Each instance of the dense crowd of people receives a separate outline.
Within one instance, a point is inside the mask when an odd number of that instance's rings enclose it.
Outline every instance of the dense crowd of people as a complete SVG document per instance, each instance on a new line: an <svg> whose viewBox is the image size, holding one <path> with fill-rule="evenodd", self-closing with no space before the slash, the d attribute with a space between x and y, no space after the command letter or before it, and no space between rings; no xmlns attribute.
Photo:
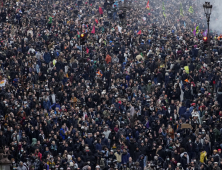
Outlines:
<svg viewBox="0 0 222 170"><path fill-rule="evenodd" d="M203 42L203 33L207 28L204 14L201 3L192 0L176 1L178 0L149 1L150 10L146 9L147 1L132 0L131 8L127 8L126 19L122 14L120 8L122 1L112 6L107 5L107 1L91 0L76 1L36 0L2 0L0 6L0 99L0 154L2 158L7 157L11 162L10 169L25 170L136 170L222 170L222 125L222 109L221 36L210 30L210 44ZM87 34L85 46L80 45L80 33Z"/></svg>

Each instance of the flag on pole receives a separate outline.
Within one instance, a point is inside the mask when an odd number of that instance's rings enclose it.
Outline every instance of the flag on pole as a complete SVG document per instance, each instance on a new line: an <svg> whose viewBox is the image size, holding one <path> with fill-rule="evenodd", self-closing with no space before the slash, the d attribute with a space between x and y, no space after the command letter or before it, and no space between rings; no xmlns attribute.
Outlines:
<svg viewBox="0 0 222 170"><path fill-rule="evenodd" d="M182 3L180 5L180 15L183 16L183 12Z"/></svg>
<svg viewBox="0 0 222 170"><path fill-rule="evenodd" d="M137 33L139 36L141 34L141 30L140 29Z"/></svg>
<svg viewBox="0 0 222 170"><path fill-rule="evenodd" d="M193 31L194 36L196 36L196 26L195 29Z"/></svg>
<svg viewBox="0 0 222 170"><path fill-rule="evenodd" d="M203 36L207 36L208 29L207 29L203 32Z"/></svg>
<svg viewBox="0 0 222 170"><path fill-rule="evenodd" d="M200 33L199 32L199 26L197 26L196 29L196 34Z"/></svg>
<svg viewBox="0 0 222 170"><path fill-rule="evenodd" d="M164 1L162 7L163 11L165 11L165 10Z"/></svg>
<svg viewBox="0 0 222 170"><path fill-rule="evenodd" d="M88 55L89 51L89 50L86 46L86 52Z"/></svg>
<svg viewBox="0 0 222 170"><path fill-rule="evenodd" d="M91 33L94 34L95 34L95 25L94 25L92 30Z"/></svg>
<svg viewBox="0 0 222 170"><path fill-rule="evenodd" d="M194 11L192 6L190 6L189 11L191 13L195 12Z"/></svg>
<svg viewBox="0 0 222 170"><path fill-rule="evenodd" d="M163 15L166 19L166 15L164 11L163 10Z"/></svg>
<svg viewBox="0 0 222 170"><path fill-rule="evenodd" d="M149 0L148 1L146 7L146 9L150 10L149 1Z"/></svg>
<svg viewBox="0 0 222 170"><path fill-rule="evenodd" d="M103 11L101 7L99 7L99 12L101 16L103 13Z"/></svg>
<svg viewBox="0 0 222 170"><path fill-rule="evenodd" d="M122 32L121 33L122 30L122 26L121 28L118 24L118 30L121 34Z"/></svg>

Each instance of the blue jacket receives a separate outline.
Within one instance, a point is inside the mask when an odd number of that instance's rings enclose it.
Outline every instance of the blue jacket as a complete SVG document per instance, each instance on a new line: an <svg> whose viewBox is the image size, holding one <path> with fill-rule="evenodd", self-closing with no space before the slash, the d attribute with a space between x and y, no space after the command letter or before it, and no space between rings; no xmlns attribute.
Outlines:
<svg viewBox="0 0 222 170"><path fill-rule="evenodd" d="M114 103L115 108L119 111L120 107L119 103Z"/></svg>
<svg viewBox="0 0 222 170"><path fill-rule="evenodd" d="M149 127L149 121L148 121L145 126L146 126L147 130Z"/></svg>
<svg viewBox="0 0 222 170"><path fill-rule="evenodd" d="M165 84L167 85L169 82L170 81L169 76L165 76Z"/></svg>
<svg viewBox="0 0 222 170"><path fill-rule="evenodd" d="M16 19L19 20L21 19L21 17L19 13L17 14L16 15Z"/></svg>
<svg viewBox="0 0 222 170"><path fill-rule="evenodd" d="M49 170L49 165L47 164L45 164L44 167L46 170Z"/></svg>
<svg viewBox="0 0 222 170"><path fill-rule="evenodd" d="M194 108L192 105L189 109L190 113L192 113Z"/></svg>
<svg viewBox="0 0 222 170"><path fill-rule="evenodd" d="M18 80L18 78L14 78L13 81L12 85L13 84L16 88L17 86L19 78Z"/></svg>
<svg viewBox="0 0 222 170"><path fill-rule="evenodd" d="M58 104L54 103L54 104L50 106L50 110L51 109L53 108L54 110L57 106L60 110L61 109L60 104Z"/></svg>
<svg viewBox="0 0 222 170"><path fill-rule="evenodd" d="M167 113L163 111L165 110L158 110L157 113L157 115L161 114L165 115Z"/></svg>
<svg viewBox="0 0 222 170"><path fill-rule="evenodd" d="M184 115L185 111L186 113L186 108L187 107L183 106L179 108L179 114L180 116Z"/></svg>
<svg viewBox="0 0 222 170"><path fill-rule="evenodd" d="M144 159L141 159L141 155L140 158L136 161L138 161L141 168L144 169Z"/></svg>
<svg viewBox="0 0 222 170"><path fill-rule="evenodd" d="M92 147L93 143L93 138L86 138L85 141L86 145L87 143L89 147Z"/></svg>
<svg viewBox="0 0 222 170"><path fill-rule="evenodd" d="M210 143L203 145L203 148L207 153L209 156L211 152L210 153L211 150L209 144Z"/></svg>
<svg viewBox="0 0 222 170"><path fill-rule="evenodd" d="M122 164L127 163L128 163L130 155L129 153L125 153L125 155L123 152L122 157Z"/></svg>
<svg viewBox="0 0 222 170"><path fill-rule="evenodd" d="M52 119L54 124L57 124L57 118L54 118Z"/></svg>
<svg viewBox="0 0 222 170"><path fill-rule="evenodd" d="M64 136L65 131L62 127L60 130L60 133L59 133L63 140L65 139L65 134Z"/></svg>
<svg viewBox="0 0 222 170"><path fill-rule="evenodd" d="M102 145L99 143L97 143L96 146L95 145L97 152L98 150L101 151L102 149Z"/></svg>
<svg viewBox="0 0 222 170"><path fill-rule="evenodd" d="M66 78L65 76L62 81L63 83L64 86L65 84L68 80L67 76Z"/></svg>
<svg viewBox="0 0 222 170"><path fill-rule="evenodd" d="M43 57L46 63L48 64L50 62L51 58L50 54L47 52L46 53L45 52Z"/></svg>
<svg viewBox="0 0 222 170"><path fill-rule="evenodd" d="M186 120L190 118L188 117L191 117L192 116L190 112L191 111L186 111L184 114L184 116Z"/></svg>
<svg viewBox="0 0 222 170"><path fill-rule="evenodd" d="M43 101L43 108L49 110L51 105L51 104L50 100L46 101Z"/></svg>
<svg viewBox="0 0 222 170"><path fill-rule="evenodd" d="M106 145L108 147L109 146L108 141L108 140L109 139L103 138L101 140L101 145Z"/></svg>
<svg viewBox="0 0 222 170"><path fill-rule="evenodd" d="M125 79L126 79L128 84L129 84L130 78L130 76L128 74Z"/></svg>

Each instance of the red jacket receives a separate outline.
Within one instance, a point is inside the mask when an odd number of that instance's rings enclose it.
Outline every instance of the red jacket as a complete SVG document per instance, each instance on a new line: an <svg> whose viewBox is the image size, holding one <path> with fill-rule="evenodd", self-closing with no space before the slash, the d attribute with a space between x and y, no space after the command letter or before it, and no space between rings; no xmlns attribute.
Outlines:
<svg viewBox="0 0 222 170"><path fill-rule="evenodd" d="M38 153L38 157L42 162L42 155L39 151ZM36 157L36 154L35 155Z"/></svg>

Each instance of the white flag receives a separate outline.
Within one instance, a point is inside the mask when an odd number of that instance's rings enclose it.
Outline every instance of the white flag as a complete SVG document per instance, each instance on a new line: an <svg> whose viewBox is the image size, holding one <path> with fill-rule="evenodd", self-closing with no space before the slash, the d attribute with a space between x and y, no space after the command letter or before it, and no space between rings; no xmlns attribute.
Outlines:
<svg viewBox="0 0 222 170"><path fill-rule="evenodd" d="M121 34L122 32L121 33L122 30L122 26L121 28L118 24L118 30Z"/></svg>

